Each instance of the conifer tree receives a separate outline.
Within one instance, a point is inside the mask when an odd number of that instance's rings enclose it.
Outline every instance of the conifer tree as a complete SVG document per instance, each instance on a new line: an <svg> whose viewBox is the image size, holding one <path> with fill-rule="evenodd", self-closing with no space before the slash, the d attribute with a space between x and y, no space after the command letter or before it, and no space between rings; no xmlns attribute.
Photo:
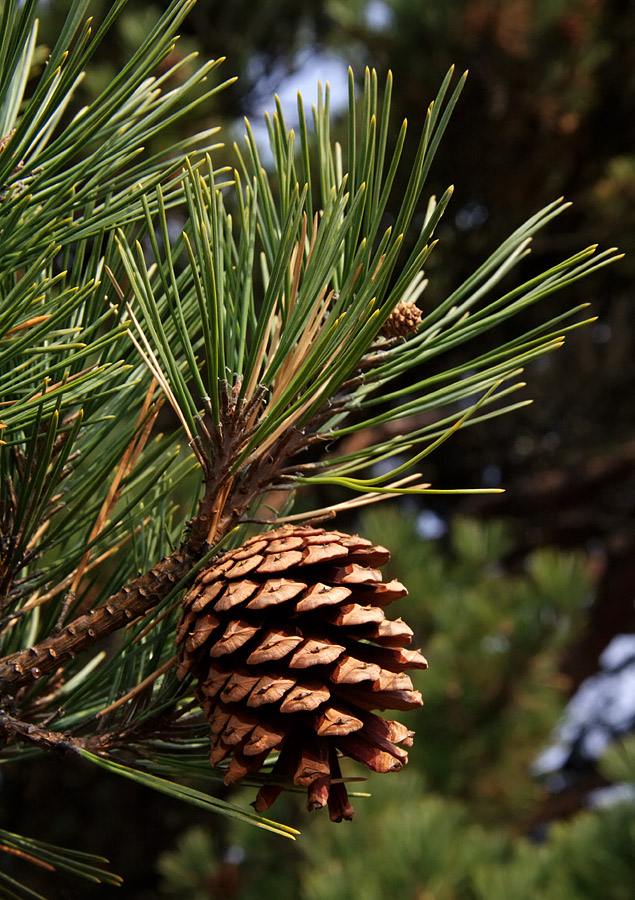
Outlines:
<svg viewBox="0 0 635 900"><path fill-rule="evenodd" d="M74 1L43 66L37 44L37 2L7 0L0 14L0 759L8 772L37 753L69 752L105 770L277 833L294 838L296 830L184 785L182 779L210 769L206 698L197 693L174 643L184 594L215 581L241 558L251 566L268 539L257 534L290 525L283 533L301 541L275 572L295 577L297 565L320 577L309 590L333 589L358 578L362 595L388 553L322 522L339 511L397 495L436 491L412 469L457 430L516 408L522 365L561 346L564 333L579 324L581 308L554 317L549 311L548 296L615 258L613 251L582 250L526 282L512 285L506 276L529 250L532 235L567 207L561 200L530 217L440 304L427 309L423 274L435 231L452 195L425 196L426 178L465 79L448 72L417 136L389 141L390 77L381 90L372 71L359 97L350 78L348 140L343 147L330 140L328 87L314 108L312 129L300 99L298 135L288 129L280 106L267 122L274 164L271 174L263 164L248 124L233 170L216 170L214 130L183 138L167 154L147 154L143 147L228 83L220 83L217 59L180 81L168 61L181 22L193 0L175 0L111 83L83 109L74 105L74 91L126 0L115 0L102 23L93 30L87 0ZM261 786L259 808L295 773L296 784L326 779L308 798L325 806L338 749L382 771L385 753L400 760L400 740L393 730L368 749L368 734L384 720L370 712L364 692L347 686L342 694L360 715L348 719L364 736L328 744L329 765L302 781L299 767L268 774L274 724L266 725L259 773L245 765L236 776ZM0 851L116 884L99 860L2 830ZM370 668L375 692L394 704L406 693L378 672L399 673L415 660L390 631L370 637L378 646L372 657L355 661ZM542 325L471 352L470 341L539 302L544 306ZM321 727L312 717L294 726L289 742L325 761ZM291 512L295 495L308 487L313 498L327 485L348 493L342 502ZM212 613L205 625L182 618L184 635L218 655ZM279 630L297 609L277 597L274 620L264 609L247 641L270 626ZM417 150L403 196L392 195L405 140L414 140ZM13 877L0 873L6 896L31 896ZM443 354L465 344L463 363L444 364ZM322 645L339 646L323 629L343 627L340 620L321 625ZM304 650L316 639L311 618L300 636ZM368 471L374 463L400 457L383 475ZM344 446L344 438L364 433L367 439ZM228 766L213 769L221 782Z"/></svg>

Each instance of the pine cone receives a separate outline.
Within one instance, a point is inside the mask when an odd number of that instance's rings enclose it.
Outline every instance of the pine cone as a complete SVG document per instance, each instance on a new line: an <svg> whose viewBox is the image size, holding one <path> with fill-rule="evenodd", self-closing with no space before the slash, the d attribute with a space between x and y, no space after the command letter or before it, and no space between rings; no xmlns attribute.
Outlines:
<svg viewBox="0 0 635 900"><path fill-rule="evenodd" d="M250 538L241 548L228 552L199 575L185 599L176 639L181 648L178 675L182 679L191 673L197 678L196 694L211 726L211 765L231 756L225 779L227 785L260 770L271 750L280 752L272 772L308 789L308 810L328 805L332 820L351 819L353 812L339 768L338 751L378 772L399 771L407 761L406 747L412 746L413 733L398 722L384 720L371 710L410 710L423 704L405 669L428 667L420 652L404 649L411 642L412 630L400 619L388 620L382 608L408 593L396 579L385 584L377 568L389 560L389 552L365 539L315 527L287 526ZM259 813L269 808L284 787L272 783L261 788L254 804Z"/></svg>
<svg viewBox="0 0 635 900"><path fill-rule="evenodd" d="M400 301L393 310L388 318L380 329L380 334L386 338L399 337L405 337L409 334L416 331L418 326L422 320L422 315L420 310L414 302Z"/></svg>

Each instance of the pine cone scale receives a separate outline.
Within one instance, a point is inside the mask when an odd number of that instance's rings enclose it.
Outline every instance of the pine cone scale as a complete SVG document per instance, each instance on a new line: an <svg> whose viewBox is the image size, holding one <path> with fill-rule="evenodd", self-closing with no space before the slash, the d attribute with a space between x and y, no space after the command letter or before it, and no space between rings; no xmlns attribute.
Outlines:
<svg viewBox="0 0 635 900"><path fill-rule="evenodd" d="M330 692L327 687L317 682L310 685L298 683L295 688L290 691L281 704L280 711L284 713L309 712L317 708L328 700L330 696Z"/></svg>
<svg viewBox="0 0 635 900"><path fill-rule="evenodd" d="M283 676L269 675L265 675L258 679L250 694L247 705L251 707L255 707L279 701L296 683L295 679Z"/></svg>
<svg viewBox="0 0 635 900"><path fill-rule="evenodd" d="M234 607L242 604L251 597L260 586L258 582L247 579L236 582L230 582L220 597L214 605L214 612L224 612Z"/></svg>
<svg viewBox="0 0 635 900"><path fill-rule="evenodd" d="M237 620L229 622L224 633L213 646L210 650L210 656L216 657L233 653L245 644L258 632L259 628L258 624L252 624L245 620Z"/></svg>
<svg viewBox="0 0 635 900"><path fill-rule="evenodd" d="M248 696L260 679L258 675L253 675L245 670L238 670L232 673L220 695L221 701L225 703L233 703L238 702Z"/></svg>
<svg viewBox="0 0 635 900"><path fill-rule="evenodd" d="M319 582L315 585L312 585L301 600L296 603L295 608L295 612L299 613L311 611L322 607L338 604L349 597L352 593L350 589L342 586L331 586Z"/></svg>
<svg viewBox="0 0 635 900"><path fill-rule="evenodd" d="M338 662L329 675L329 680L337 685L344 684L356 684L362 682L369 681L374 683L380 676L381 670L378 665L360 660L350 656L346 656Z"/></svg>
<svg viewBox="0 0 635 900"><path fill-rule="evenodd" d="M363 721L352 714L340 708L331 706L325 709L315 720L315 729L317 734L321 736L346 735L363 727Z"/></svg>
<svg viewBox="0 0 635 900"><path fill-rule="evenodd" d="M244 746L243 751L246 756L250 756L274 749L282 742L287 733L287 729L273 725L268 723L266 726L261 724L254 728L251 736Z"/></svg>
<svg viewBox="0 0 635 900"><path fill-rule="evenodd" d="M307 588L306 583L281 579L267 580L264 585L259 589L255 596L247 605L247 609L259 609L278 604L283 603L296 597L299 593Z"/></svg>
<svg viewBox="0 0 635 900"><path fill-rule="evenodd" d="M288 664L290 668L306 668L319 665L325 665L334 661L347 649L342 645L333 643L324 639L310 638L305 640L291 658Z"/></svg>

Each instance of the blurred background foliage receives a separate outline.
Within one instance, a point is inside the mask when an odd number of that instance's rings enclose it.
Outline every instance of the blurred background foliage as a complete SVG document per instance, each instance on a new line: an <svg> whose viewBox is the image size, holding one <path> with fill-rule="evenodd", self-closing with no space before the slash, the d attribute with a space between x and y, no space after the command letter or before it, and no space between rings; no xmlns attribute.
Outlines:
<svg viewBox="0 0 635 900"><path fill-rule="evenodd" d="M585 808L592 788L634 781L634 746L623 741L598 762L581 762L562 793L532 777L529 770L574 691L597 668L599 656L614 635L635 631L635 330L633 326L635 199L635 6L632 0L362 0L199 0L186 21L174 55L227 56L223 76L238 75L238 81L195 112L187 130L222 124L228 144L242 133L242 115L256 119L269 96L325 56L339 66L350 63L360 79L366 64L394 72L393 124L406 116L416 128L450 63L471 73L435 164L432 181L438 194L451 182L457 187L428 270L424 307L454 288L519 223L561 193L575 205L538 239L519 276L524 278L591 241L627 250L625 261L569 289L562 303L589 302L598 322L569 336L564 349L534 364L526 373L533 405L457 435L426 463L425 477L440 487L505 486L503 497L426 500L426 507L384 505L347 524L392 549L394 570L411 592L400 613L412 624L432 667L419 678L426 706L410 719L418 734L409 767L397 778L374 779L352 825L333 826L318 816L307 819L296 796L287 797L278 818L302 828L305 837L291 849L274 838L174 806L134 785L115 783L62 761L32 764L27 793L34 801L20 809L12 827L57 842L98 847L127 878L119 897L236 898L296 897L308 900L404 896L416 900L630 898L635 876L635 806L624 801L598 810ZM81 88L91 97L107 84L167 3L131 1ZM40 42L50 43L69 4L63 0L42 1ZM83 809L65 809L63 798L72 785L86 799ZM92 897L91 888L60 883L59 897ZM97 17L110 4L93 2Z"/></svg>

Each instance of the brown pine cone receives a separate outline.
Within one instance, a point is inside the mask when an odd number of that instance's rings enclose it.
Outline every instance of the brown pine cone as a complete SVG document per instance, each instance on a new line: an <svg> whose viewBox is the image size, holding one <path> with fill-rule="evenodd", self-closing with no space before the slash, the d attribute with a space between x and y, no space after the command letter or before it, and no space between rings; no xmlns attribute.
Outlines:
<svg viewBox="0 0 635 900"><path fill-rule="evenodd" d="M180 647L179 679L192 673L198 681L195 691L210 724L212 766L231 756L225 779L227 785L261 768L271 751L280 751L271 773L308 788L308 810L328 805L332 820L351 819L353 812L339 768L338 753L353 758L376 772L398 771L405 765L413 734L401 723L383 719L371 710L410 710L423 704L405 669L428 667L420 652L407 649L413 632L401 619L387 620L383 608L408 593L396 579L385 584L377 567L388 561L390 552L361 537L308 526L287 526L250 538L241 548L228 552L199 575L186 597L176 639ZM259 813L269 808L283 788L279 783L262 786L254 804Z"/></svg>
<svg viewBox="0 0 635 900"><path fill-rule="evenodd" d="M399 337L405 337L409 334L415 332L422 320L422 315L420 310L414 302L400 301L393 310L388 318L380 329L380 334L386 338Z"/></svg>

